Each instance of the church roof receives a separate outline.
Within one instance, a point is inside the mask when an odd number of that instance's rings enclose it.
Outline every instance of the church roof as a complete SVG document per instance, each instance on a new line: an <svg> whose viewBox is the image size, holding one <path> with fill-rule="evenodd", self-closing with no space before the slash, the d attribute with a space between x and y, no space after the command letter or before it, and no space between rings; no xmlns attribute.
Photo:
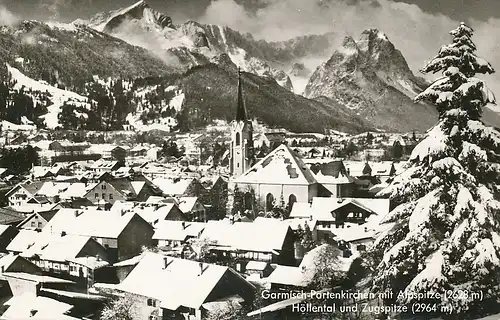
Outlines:
<svg viewBox="0 0 500 320"><path fill-rule="evenodd" d="M309 185L317 183L317 182L312 173L298 156L297 157L287 145L282 144L248 170L241 176L235 179L235 183L259 183L297 185Z"/></svg>
<svg viewBox="0 0 500 320"><path fill-rule="evenodd" d="M242 121L246 121L247 119L246 109L244 103L242 88L242 85L241 72L238 68L238 96L237 105L236 120L237 122Z"/></svg>

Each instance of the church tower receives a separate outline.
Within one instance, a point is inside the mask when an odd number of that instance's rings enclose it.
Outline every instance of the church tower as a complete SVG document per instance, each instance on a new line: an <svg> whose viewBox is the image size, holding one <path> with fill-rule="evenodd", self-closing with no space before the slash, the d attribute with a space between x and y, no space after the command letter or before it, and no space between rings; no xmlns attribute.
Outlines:
<svg viewBox="0 0 500 320"><path fill-rule="evenodd" d="M237 103L236 118L231 124L231 135L230 172L233 177L237 177L241 175L249 169L253 162L253 129L251 120L247 119L247 114L244 102L242 87L241 71L238 68L238 92Z"/></svg>

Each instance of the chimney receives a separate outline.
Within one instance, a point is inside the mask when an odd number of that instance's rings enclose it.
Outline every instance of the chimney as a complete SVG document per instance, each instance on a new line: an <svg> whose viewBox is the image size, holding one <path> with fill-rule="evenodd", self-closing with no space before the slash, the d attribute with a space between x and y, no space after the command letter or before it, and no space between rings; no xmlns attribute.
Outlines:
<svg viewBox="0 0 500 320"><path fill-rule="evenodd" d="M66 232L64 231L61 232L61 237L64 237L66 234Z"/></svg>
<svg viewBox="0 0 500 320"><path fill-rule="evenodd" d="M96 255L96 261L101 261L100 256L98 255Z"/></svg>
<svg viewBox="0 0 500 320"><path fill-rule="evenodd" d="M79 215L79 210L77 210L79 209L75 210L74 214L75 212L75 217L78 217Z"/></svg>
<svg viewBox="0 0 500 320"><path fill-rule="evenodd" d="M0 269L1 273L3 273L5 272L5 266L1 266L1 271Z"/></svg>
<svg viewBox="0 0 500 320"><path fill-rule="evenodd" d="M186 229L186 222L184 221L182 221L182 226L183 230Z"/></svg>
<svg viewBox="0 0 500 320"><path fill-rule="evenodd" d="M30 311L30 317L33 317L37 314L38 310L33 309L31 310Z"/></svg>
<svg viewBox="0 0 500 320"><path fill-rule="evenodd" d="M310 215L309 217L309 221L312 221L313 219L313 215Z"/></svg>

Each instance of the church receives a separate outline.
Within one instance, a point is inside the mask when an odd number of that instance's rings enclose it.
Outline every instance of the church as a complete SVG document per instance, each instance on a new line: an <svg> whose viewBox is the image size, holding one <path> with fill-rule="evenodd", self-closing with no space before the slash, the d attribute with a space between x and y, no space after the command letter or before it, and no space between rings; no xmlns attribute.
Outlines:
<svg viewBox="0 0 500 320"><path fill-rule="evenodd" d="M231 177L229 183L230 190L234 190L235 186L244 194L244 207L249 210L269 212L275 203L279 203L282 198L289 211L295 202L311 202L314 197L350 197L353 184L344 167L339 168L337 163L334 170L320 170L331 175L329 181L330 185L324 185L319 182L313 170L294 152L286 144L282 144L267 155L255 163L255 158L252 121L249 119L244 101L241 74L238 70L238 91L236 117L231 123L230 170ZM324 175L320 176L324 181Z"/></svg>

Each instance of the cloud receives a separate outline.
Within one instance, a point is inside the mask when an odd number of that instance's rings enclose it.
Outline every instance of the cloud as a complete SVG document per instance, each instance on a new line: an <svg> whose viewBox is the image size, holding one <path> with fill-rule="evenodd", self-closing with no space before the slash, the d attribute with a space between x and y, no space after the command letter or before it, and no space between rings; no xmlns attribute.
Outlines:
<svg viewBox="0 0 500 320"><path fill-rule="evenodd" d="M6 8L2 5L0 3L0 25L4 25L11 26L16 24L20 19L11 12Z"/></svg>
<svg viewBox="0 0 500 320"><path fill-rule="evenodd" d="M403 53L414 73L436 54L441 46L451 42L449 31L456 27L459 22L441 14L433 14L422 11L417 5L387 0L369 1L315 0L269 0L267 7L254 10L247 10L233 0L215 0L208 6L203 16L199 18L202 22L209 23L227 25L242 32L250 32L257 38L275 41L288 39L297 36L308 34L316 34L334 31L339 36L339 43L347 34L357 38L362 31L368 28L376 28L385 32L394 45ZM500 57L496 54L500 48L499 19L491 19L485 22L474 20L468 21L476 31L474 39L478 47L478 54L487 59L500 70ZM500 97L500 74L491 78L491 85Z"/></svg>

